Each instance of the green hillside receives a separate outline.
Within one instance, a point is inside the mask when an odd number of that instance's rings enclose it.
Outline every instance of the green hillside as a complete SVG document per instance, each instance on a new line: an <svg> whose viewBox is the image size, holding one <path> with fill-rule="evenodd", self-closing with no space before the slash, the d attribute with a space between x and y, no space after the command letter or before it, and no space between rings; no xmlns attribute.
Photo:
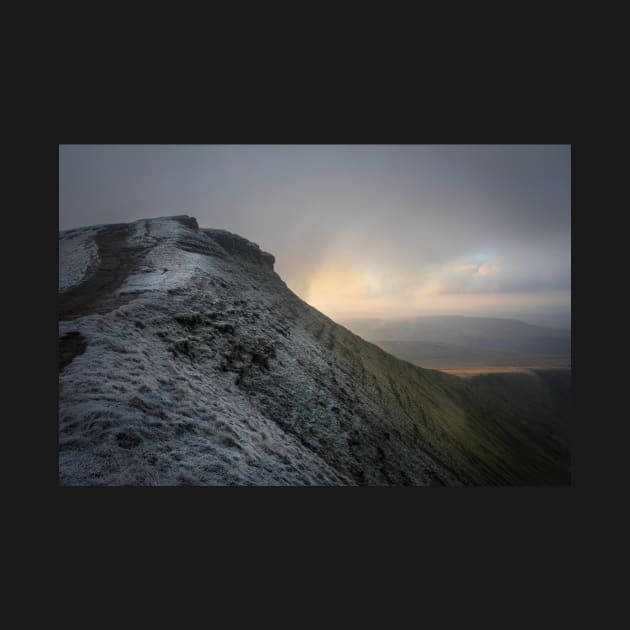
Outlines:
<svg viewBox="0 0 630 630"><path fill-rule="evenodd" d="M570 463L568 433L568 399L570 371L539 371L535 373L486 375L470 379L462 379L437 371L420 368L392 356L330 321L318 333L334 350L338 364L359 378L375 401L389 412L388 420L398 431L410 425L423 448L455 473L464 483L483 484L566 484L570 482Z"/></svg>

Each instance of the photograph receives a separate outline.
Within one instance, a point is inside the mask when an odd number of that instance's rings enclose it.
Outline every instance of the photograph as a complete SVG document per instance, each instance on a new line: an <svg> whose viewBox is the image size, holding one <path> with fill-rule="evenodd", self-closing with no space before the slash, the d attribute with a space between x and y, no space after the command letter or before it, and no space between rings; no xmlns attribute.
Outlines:
<svg viewBox="0 0 630 630"><path fill-rule="evenodd" d="M572 259L571 144L58 144L58 486L440 486L571 486Z"/></svg>

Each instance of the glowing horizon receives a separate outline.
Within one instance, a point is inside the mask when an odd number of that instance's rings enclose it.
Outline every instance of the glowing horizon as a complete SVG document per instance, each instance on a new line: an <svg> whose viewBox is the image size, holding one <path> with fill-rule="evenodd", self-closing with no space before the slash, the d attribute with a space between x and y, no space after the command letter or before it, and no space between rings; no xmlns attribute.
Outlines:
<svg viewBox="0 0 630 630"><path fill-rule="evenodd" d="M300 296L309 304L335 320L362 318L385 318L396 319L427 315L455 315L478 316L507 316L519 307L526 314L541 306L553 306L560 310L570 304L571 296L570 289L550 291L500 292L491 290L481 291L450 292L437 280L428 280L424 285L410 286L403 290L392 293L384 289L386 275L357 271L349 267L338 267L329 263L314 274L308 287ZM494 273L485 269L485 263L470 270L469 276L488 277Z"/></svg>
<svg viewBox="0 0 630 630"><path fill-rule="evenodd" d="M450 145L438 146L386 145L64 145L60 147L60 229L178 214L194 215L201 226L227 229L255 242L275 256L277 272L300 297L334 319L361 317L399 318L425 314L453 314L507 317L570 327L571 291L571 149L563 145Z"/></svg>

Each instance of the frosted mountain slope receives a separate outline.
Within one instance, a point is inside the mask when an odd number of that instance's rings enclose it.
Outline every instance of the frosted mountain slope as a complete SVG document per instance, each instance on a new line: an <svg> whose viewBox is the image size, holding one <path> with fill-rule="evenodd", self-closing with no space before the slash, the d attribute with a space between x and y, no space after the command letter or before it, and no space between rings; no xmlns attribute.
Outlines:
<svg viewBox="0 0 630 630"><path fill-rule="evenodd" d="M99 227L93 238L97 251L87 265L67 264L87 271L60 293L59 460L60 483L70 485L182 485L410 485L517 482L542 475L554 479L562 474L549 454L524 451L527 465L513 465L509 443L497 445L494 425L478 419L470 402L474 393L460 379L408 365L357 337L297 298L273 270L274 258L244 238L222 230L200 229L191 217L179 216ZM83 261L85 255L64 244L63 257ZM68 241L86 249L87 237Z"/></svg>

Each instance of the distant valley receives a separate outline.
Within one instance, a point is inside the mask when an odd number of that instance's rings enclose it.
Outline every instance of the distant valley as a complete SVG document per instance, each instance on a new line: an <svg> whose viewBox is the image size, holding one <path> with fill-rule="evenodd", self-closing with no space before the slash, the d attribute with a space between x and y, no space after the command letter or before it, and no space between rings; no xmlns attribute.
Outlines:
<svg viewBox="0 0 630 630"><path fill-rule="evenodd" d="M489 373L521 372L533 369L570 369L571 365L570 355L556 355L507 352L435 342L415 341L375 341L377 345L387 352L399 358L419 366L439 370L463 377Z"/></svg>

